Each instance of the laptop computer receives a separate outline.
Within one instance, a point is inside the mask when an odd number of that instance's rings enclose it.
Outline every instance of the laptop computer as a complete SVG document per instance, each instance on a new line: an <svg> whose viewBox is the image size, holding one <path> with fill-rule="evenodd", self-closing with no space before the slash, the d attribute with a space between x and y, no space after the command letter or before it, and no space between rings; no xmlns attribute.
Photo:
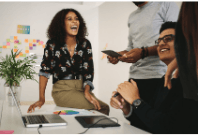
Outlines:
<svg viewBox="0 0 198 135"><path fill-rule="evenodd" d="M19 113L23 123L25 127L39 127L41 124L43 127L54 126L63 126L67 125L67 122L58 115L57 114L53 114L39 115L22 115L22 113L17 101L16 97L14 95L12 88L10 88L11 94L15 104Z"/></svg>

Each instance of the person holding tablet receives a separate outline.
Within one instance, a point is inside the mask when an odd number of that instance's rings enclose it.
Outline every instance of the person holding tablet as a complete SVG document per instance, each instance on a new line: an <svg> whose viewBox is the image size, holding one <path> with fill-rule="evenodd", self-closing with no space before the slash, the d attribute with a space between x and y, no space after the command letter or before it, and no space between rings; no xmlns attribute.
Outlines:
<svg viewBox="0 0 198 135"><path fill-rule="evenodd" d="M94 75L94 68L92 54L92 49L91 44L88 39L85 38L87 31L86 25L82 17L79 12L73 9L63 9L56 14L52 20L47 32L47 35L49 39L46 44L44 51L43 59L41 63L41 67L39 81L39 101L36 102L29 107L28 112L31 112L35 110L35 107L41 107L45 102L45 90L49 76L53 74L53 85L52 96L56 105L63 107L69 107L83 109L94 109L108 115L109 113L109 106L105 103L97 99L92 92L94 88L92 83Z"/></svg>
<svg viewBox="0 0 198 135"><path fill-rule="evenodd" d="M162 83L158 85L158 89L155 93L155 98L149 103L143 101L139 95L137 84L131 79L131 83L127 82L119 85L117 90L120 93L119 98L112 97L111 104L116 108L122 108L123 112L128 115L127 118L132 122L131 115L136 114L140 121L139 127L153 133L160 133L193 134L197 134L198 132L198 90L198 48L197 34L198 29L197 25L198 15L198 2L183 2L181 8L179 18L176 27L173 27L173 29L168 28L168 26L162 25L161 32L160 36L156 42L159 46L158 47L158 52L160 59L166 63L167 65L171 63L176 61L179 71L179 78L175 79L171 79L172 86L170 90L164 87L164 80L162 80ZM172 35L172 40L166 37ZM134 109L131 113L130 107ZM122 106L120 106L119 102L122 102ZM175 60L174 54L177 58Z"/></svg>
<svg viewBox="0 0 198 135"><path fill-rule="evenodd" d="M139 89L139 93L142 99L146 102L150 102L154 95L155 90L157 85L161 81L161 77L166 73L167 66L161 61L157 55L157 46L153 44L155 43L159 36L159 31L161 26L164 22L171 21L177 21L179 10L178 6L173 2L148 2L142 1L144 2L132 2L139 8L131 13L128 20L129 33L128 40L128 46L124 51L118 52L123 56L118 58L108 56L109 62L113 64L117 64L120 61L128 63L132 63L129 72L129 80L132 79L136 82ZM132 121L130 124L136 126L136 123ZM135 120L137 117L133 115Z"/></svg>
<svg viewBox="0 0 198 135"><path fill-rule="evenodd" d="M123 51L118 52L123 56L118 58L108 56L109 63L116 64L120 61L128 63L132 63L129 72L129 79L135 80L137 84L140 91L140 95L144 100L149 102L152 99L154 91L153 91L156 87L156 86L160 81L161 77L166 73L167 66L161 61L157 55L157 49L156 51L157 46L154 45L155 40L159 37L159 30L161 26L164 22L171 21L177 21L179 10L178 6L173 2L148 2L142 1L144 2L132 2L139 8L130 14L128 21L129 33L128 40L128 44L127 48ZM151 85L153 87L148 88L147 85Z"/></svg>
<svg viewBox="0 0 198 135"><path fill-rule="evenodd" d="M184 115L179 113L183 110L182 106L181 101L183 97L183 92L181 83L179 78L175 78L171 80L173 86L170 90L166 87L164 87L164 77L162 77L160 82L156 86L155 92L153 97L150 102L144 101L140 96L138 87L135 81L131 79L130 82L126 82L119 84L117 90L120 95L111 98L111 106L118 109L122 109L123 113L124 113L126 118L131 122L136 123L136 127L143 129L152 133L183 133L183 131L178 129L184 126L182 120L186 120L180 116ZM156 42L159 57L167 66L175 57L174 43L175 35L175 30L176 22L167 22L162 25L160 32L160 36ZM148 89L151 85L147 85ZM133 115L136 116L135 120ZM113 92L114 95L117 92Z"/></svg>

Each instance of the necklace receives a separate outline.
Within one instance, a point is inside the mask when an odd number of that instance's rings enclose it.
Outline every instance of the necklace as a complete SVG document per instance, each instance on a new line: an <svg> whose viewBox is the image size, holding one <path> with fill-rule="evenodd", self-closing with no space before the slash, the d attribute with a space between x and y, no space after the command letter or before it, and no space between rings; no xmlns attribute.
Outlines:
<svg viewBox="0 0 198 135"><path fill-rule="evenodd" d="M73 57L74 53L74 49L69 49L68 47L68 51L69 51L71 57Z"/></svg>
<svg viewBox="0 0 198 135"><path fill-rule="evenodd" d="M69 52L70 53L74 52L75 48L75 46L74 45L70 46L67 45L67 48Z"/></svg>
<svg viewBox="0 0 198 135"><path fill-rule="evenodd" d="M70 53L74 51L74 49L68 48L68 50Z"/></svg>
<svg viewBox="0 0 198 135"><path fill-rule="evenodd" d="M74 49L69 49L70 54L73 50Z"/></svg>

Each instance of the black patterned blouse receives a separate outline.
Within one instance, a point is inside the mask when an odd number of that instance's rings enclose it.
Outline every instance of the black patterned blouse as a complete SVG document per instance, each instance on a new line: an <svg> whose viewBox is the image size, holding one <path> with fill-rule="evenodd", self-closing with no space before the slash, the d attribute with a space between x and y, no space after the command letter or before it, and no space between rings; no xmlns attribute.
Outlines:
<svg viewBox="0 0 198 135"><path fill-rule="evenodd" d="M70 76L76 76L76 79L83 79L84 86L88 84L89 85L91 86L91 90L93 89L93 85L92 83L94 75L94 68L92 54L92 49L91 44L88 39L82 43L77 43L76 47L75 48L73 57L71 58L66 44L61 45L56 42L52 40L48 40L45 47L44 52L43 59L41 63L41 67L39 75L41 75L45 76L51 74L53 75L53 84L57 82L59 80L63 80L63 78Z"/></svg>

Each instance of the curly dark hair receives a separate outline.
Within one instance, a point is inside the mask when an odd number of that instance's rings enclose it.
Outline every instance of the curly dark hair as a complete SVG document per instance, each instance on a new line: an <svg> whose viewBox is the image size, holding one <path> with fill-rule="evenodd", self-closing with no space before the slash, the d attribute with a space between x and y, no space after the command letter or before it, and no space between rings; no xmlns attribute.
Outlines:
<svg viewBox="0 0 198 135"><path fill-rule="evenodd" d="M65 43L66 32L65 27L65 16L70 12L74 12L77 16L79 20L80 24L80 25L77 36L76 37L79 42L82 42L86 40L85 36L87 36L87 29L86 24L80 13L74 9L70 9L72 8L68 9L63 9L56 14L52 20L48 28L47 33L47 37L50 39L55 40L62 44L63 43Z"/></svg>

